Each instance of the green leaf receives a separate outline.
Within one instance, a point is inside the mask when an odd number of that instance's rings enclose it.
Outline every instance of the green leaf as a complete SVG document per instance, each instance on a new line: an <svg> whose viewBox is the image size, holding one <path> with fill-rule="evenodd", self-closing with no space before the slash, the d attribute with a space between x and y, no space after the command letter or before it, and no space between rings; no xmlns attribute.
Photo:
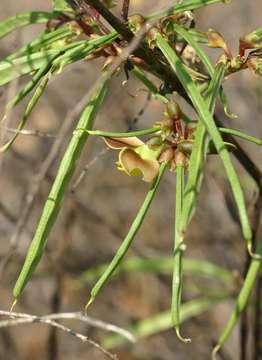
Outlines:
<svg viewBox="0 0 262 360"><path fill-rule="evenodd" d="M144 72L136 66L135 66L131 73L134 75L148 88L155 98L161 101L166 104L167 104L169 100L168 100L166 96L161 95L159 91L156 86L152 83L152 81L148 79Z"/></svg>
<svg viewBox="0 0 262 360"><path fill-rule="evenodd" d="M186 11L193 10L209 5L215 4L218 3L227 3L231 1L229 0L185 0L178 4L177 4L171 7L169 5L169 7L151 14L147 17L146 18L147 20L151 20L160 18L174 14L178 14Z"/></svg>
<svg viewBox="0 0 262 360"><path fill-rule="evenodd" d="M61 162L55 179L46 202L36 231L33 239L31 243L23 266L14 288L13 293L15 300L13 305L15 305L23 290L36 268L42 256L50 232L55 222L60 210L64 196L74 172L77 163L88 137L87 133L80 131L75 131L73 135ZM107 81L101 84L97 89L95 93L89 101L85 108L77 125L76 129L82 129L83 128L87 130L92 128L97 114L107 91L108 83Z"/></svg>
<svg viewBox="0 0 262 360"><path fill-rule="evenodd" d="M174 257L173 267L172 288L172 299L171 312L172 322L176 332L178 339L185 343L191 342L191 339L185 338L181 336L180 329L180 315L181 305L182 283L182 258L184 249L183 248L183 238L181 242L180 230L180 226L183 208L183 201L185 169L184 168L184 154L177 154L176 159L176 199L175 220L174 243L174 251L173 249Z"/></svg>
<svg viewBox="0 0 262 360"><path fill-rule="evenodd" d="M66 45L56 50L42 50L32 54L28 54L17 59L12 60L6 59L0 62L0 86L5 84L18 77L27 74L32 71L36 70L52 62L53 71L59 69L60 72L65 66L82 59L102 46L115 40L119 35L115 32L111 33L89 41L83 40Z"/></svg>
<svg viewBox="0 0 262 360"><path fill-rule="evenodd" d="M35 53L43 49L48 50L59 50L65 46L65 40L69 40L72 36L76 35L70 30L68 26L64 26L62 27L50 32L43 32L40 36L36 38L30 43L24 46L16 52L8 56L5 60L10 61L23 56L29 56L33 53Z"/></svg>
<svg viewBox="0 0 262 360"><path fill-rule="evenodd" d="M188 226L193 215L194 211L196 207L197 197L199 193L202 182L204 166L207 158L209 138L206 128L203 122L199 122L196 130L192 152L190 158L188 173L188 181L185 189L184 196L184 205L181 223L181 227L180 231L185 232ZM225 70L225 64L219 63L216 68L214 72L213 77L210 83L210 94L208 100L207 100L210 112L213 116L216 101L221 83L222 82Z"/></svg>
<svg viewBox="0 0 262 360"><path fill-rule="evenodd" d="M44 91L51 75L50 71L49 73L48 73L44 76L43 77L41 81L34 94L29 102L23 115L22 119L18 125L17 129L17 133L4 145L0 148L0 152L3 152L8 150L12 145L15 141L19 134L19 130L20 132L24 127L28 118L33 110Z"/></svg>
<svg viewBox="0 0 262 360"><path fill-rule="evenodd" d="M215 347L212 354L212 358L214 359L216 358L216 354L219 350L229 338L236 324L240 317L242 312L245 308L255 283L256 279L259 275L259 273L262 268L262 264L261 260L256 259L252 259L244 282L238 296L234 309L228 322L223 332L218 341L218 343ZM262 242L261 241L256 252L262 257Z"/></svg>
<svg viewBox="0 0 262 360"><path fill-rule="evenodd" d="M260 139L242 132L234 129L228 128L219 128L219 131L226 134L230 134L230 135L238 137L242 139L256 144L257 145L261 146L262 144L262 139Z"/></svg>
<svg viewBox="0 0 262 360"><path fill-rule="evenodd" d="M7 35L13 31L25 26L32 24L35 24L46 23L48 20L56 18L60 14L56 12L52 12L32 11L34 12L21 13L14 16L8 18L0 22L0 38L1 38Z"/></svg>
<svg viewBox="0 0 262 360"><path fill-rule="evenodd" d="M83 59L87 56L91 54L101 47L112 42L118 38L119 34L115 31L113 32L88 41L81 41L77 42L77 45L73 46L74 43L70 45L71 49L70 48L62 55L54 61L52 65L53 71L60 73L64 68L66 66L75 62L79 61Z"/></svg>
<svg viewBox="0 0 262 360"><path fill-rule="evenodd" d="M135 218L126 236L111 262L103 274L92 289L91 292L91 296L86 306L86 310L89 305L93 302L100 291L110 278L124 257L128 250L143 221L150 206L154 197L158 187L161 179L167 166L167 165L164 161L160 167L158 175L153 182L149 191L146 196L144 201Z"/></svg>
<svg viewBox="0 0 262 360"><path fill-rule="evenodd" d="M0 84L1 82L1 64L2 64L2 70L3 82L8 82L18 76L12 68L17 63L22 63L23 74L26 74L31 71L32 62L31 59L35 60L33 63L35 70L39 69L37 72L21 91L17 94L15 98L10 101L8 105L8 110L12 107L20 102L35 86L50 68L52 73L60 71L67 65L80 60L104 44L114 41L119 35L115 32L102 36L97 39L86 41L85 40L71 43L63 47L58 51L52 50L42 51L11 61L4 61L0 64ZM48 53L50 57L43 56Z"/></svg>
<svg viewBox="0 0 262 360"><path fill-rule="evenodd" d="M52 60L54 60L58 55L56 54L49 62L37 70L35 74L33 75L31 79L18 93L7 105L7 109L5 115L6 116L7 116L10 109L16 105L30 93L33 89L46 74L50 69L51 67Z"/></svg>
<svg viewBox="0 0 262 360"><path fill-rule="evenodd" d="M178 34L187 41L188 44L192 46L211 77L213 77L215 70L215 69L209 58L205 52L199 45L198 41L193 37L191 32L178 24L174 23L172 25L175 32ZM235 115L230 113L228 109L227 98L224 91L222 86L221 86L219 94L220 96L220 100L223 106L225 114L229 117L232 118L236 118L236 116Z"/></svg>
<svg viewBox="0 0 262 360"><path fill-rule="evenodd" d="M65 0L52 0L53 4L53 8L56 12L57 11L72 12L73 11L71 7L69 6Z"/></svg>
<svg viewBox="0 0 262 360"><path fill-rule="evenodd" d="M154 128L143 129L135 131L125 132L116 132L104 131L98 130L88 131L88 134L92 136L107 137L119 138L124 137L137 137L151 134L159 132L162 129L159 127L152 127Z"/></svg>
<svg viewBox="0 0 262 360"><path fill-rule="evenodd" d="M173 326L169 310L164 312L154 315L147 319L140 321L136 324L128 329L137 339L146 338L167 330L171 329ZM210 299L202 298L193 300L181 305L181 316L180 321L183 322L191 318L198 316L204 312L209 310L222 300L225 300L225 296L217 299ZM102 342L102 346L107 348L111 348L116 347L125 343L125 339L122 337L117 335L113 335L105 338Z"/></svg>
<svg viewBox="0 0 262 360"><path fill-rule="evenodd" d="M255 256L252 251L252 232L248 217L244 196L238 177L234 168L228 152L224 144L220 133L210 112L207 104L199 92L196 86L189 75L180 59L175 52L163 37L159 33L156 39L158 47L159 47L167 59L183 86L191 100L201 120L205 126L223 162L226 173L231 186L238 209L243 235L246 241L248 250L251 256Z"/></svg>
<svg viewBox="0 0 262 360"><path fill-rule="evenodd" d="M187 31L190 35L197 43L206 44L208 43L208 37L206 33L198 30L194 28L187 29Z"/></svg>
<svg viewBox="0 0 262 360"><path fill-rule="evenodd" d="M123 260L113 274L115 276L120 276L123 274L137 272L171 275L173 270L173 258L171 257L144 258L132 257ZM200 260L185 258L183 262L183 271L187 274L194 276L201 276L209 278L215 278L220 280L225 283L229 284L233 281L234 277L230 271L212 263L202 259ZM106 263L90 269L82 273L79 280L84 283L91 283L97 280L101 276L108 266L110 264Z"/></svg>
<svg viewBox="0 0 262 360"><path fill-rule="evenodd" d="M42 51L16 59L12 60L4 60L0 62L0 86L4 85L13 80L21 76L29 73L43 67L48 66L55 57L59 55L59 51L55 50L45 50L47 51Z"/></svg>

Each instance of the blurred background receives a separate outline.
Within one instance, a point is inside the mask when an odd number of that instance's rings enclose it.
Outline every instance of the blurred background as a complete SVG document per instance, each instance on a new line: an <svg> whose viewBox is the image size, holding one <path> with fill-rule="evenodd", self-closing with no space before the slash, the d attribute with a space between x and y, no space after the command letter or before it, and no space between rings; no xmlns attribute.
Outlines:
<svg viewBox="0 0 262 360"><path fill-rule="evenodd" d="M74 192L68 192L57 222L49 238L47 249L39 266L17 306L15 311L33 314L47 314L55 312L81 311L88 298L92 284L79 279L83 272L110 260L122 241L148 189L148 185L137 178L129 178L116 170L117 151L106 151L102 139L90 139L79 162L72 185L83 169L87 168L85 176ZM12 289L23 262L29 244L32 238L44 203L57 170L58 165L78 118L70 113L100 75L101 61L75 63L52 80L28 122L27 128L54 135L61 134L61 128L69 115L71 119L70 127L64 132L62 145L40 186L28 216L23 212L36 183L37 179L55 141L56 137L20 136L10 151L1 156L0 199L0 309L8 310L12 301ZM245 260L245 247L236 219L234 206L221 162L213 155L209 160L197 211L191 224L187 239L186 257L201 260L208 260L231 271L242 273ZM120 276L110 282L99 295L89 311L90 315L126 328L169 308L171 296L171 276L146 273L133 273ZM188 347L178 341L173 330L166 330L140 340L134 344L128 343L113 349L120 359L129 360L209 359L211 349L226 322L234 304L233 300L220 303L209 311L182 324L182 332L193 341ZM104 360L102 353L68 335L45 325L36 324L0 329L0 359L31 359L68 360L83 359ZM161 119L163 110L162 104L152 99L149 103L142 85L131 77L126 86L120 86L125 77L121 75L114 78L105 102L96 122L96 129L126 130L146 103L145 112L139 118L135 126L144 128ZM141 229L137 235L128 256L149 258L172 255L175 196L175 175L167 172ZM236 55L239 37L261 25L262 4L257 0L238 0L229 5L213 5L195 12L197 28L204 30L214 28L223 34L232 50ZM230 77L225 86L231 111L239 116L236 120L224 119L224 123L258 137L262 136L261 114L262 110L262 93L261 80L248 72L242 72ZM20 30L1 40L0 51L1 59L31 40L44 29L44 25L34 25ZM51 10L51 1L24 0L17 2L1 0L1 20L17 13L32 10ZM145 15L174 1L147 1L131 0L130 14L140 12ZM257 189L253 181L239 164L235 161L249 206L254 204ZM183 302L191 300L199 290L199 286L209 286L194 275L185 277ZM98 341L102 340L109 334L75 321L66 324ZM224 351L225 359L239 359L239 329L236 328ZM24 83L20 82L0 89L0 113L2 117L8 97ZM261 150L255 146L241 141L243 147L257 164L261 166ZM8 125L15 128L20 118L26 102L15 108L10 117ZM215 60L219 52L213 50L209 52ZM222 109L218 108L218 112L223 119Z"/></svg>

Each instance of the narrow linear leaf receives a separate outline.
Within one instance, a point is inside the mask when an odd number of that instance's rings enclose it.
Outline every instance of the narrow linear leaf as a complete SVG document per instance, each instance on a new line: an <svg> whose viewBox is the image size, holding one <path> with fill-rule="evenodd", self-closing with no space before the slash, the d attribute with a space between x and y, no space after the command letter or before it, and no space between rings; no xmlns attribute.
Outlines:
<svg viewBox="0 0 262 360"><path fill-rule="evenodd" d="M191 32L180 25L175 23L173 23L173 27L175 32L179 34L180 36L186 40L189 45L193 47L196 52L196 53L205 67L212 79L213 75L214 77L215 68L211 62L209 58L205 52L199 45L198 41L192 36ZM220 99L221 102L223 106L224 111L227 116L231 118L236 118L236 116L235 115L230 113L228 109L227 98L224 91L223 87L221 86L219 91Z"/></svg>
<svg viewBox="0 0 262 360"><path fill-rule="evenodd" d="M79 131L74 133L72 138L61 162L54 182L45 205L35 234L27 254L24 264L14 288L13 293L16 302L33 273L42 256L49 234L55 222L66 191L83 148L89 135L82 131ZM104 82L97 90L86 106L78 123L77 128L87 130L92 128L98 111L106 94L108 83Z"/></svg>
<svg viewBox="0 0 262 360"><path fill-rule="evenodd" d="M147 17L145 18L148 20L152 20L160 18L174 14L178 14L187 11L191 10L195 10L205 6L214 4L219 3L227 3L231 1L229 0L185 0L178 4L177 4L171 7L165 8L164 9L151 14Z"/></svg>
<svg viewBox="0 0 262 360"><path fill-rule="evenodd" d="M140 339L148 337L170 329L174 326L173 325L170 314L169 310L159 314L151 316L150 318L143 320L139 322L135 325L129 328L129 330L136 338ZM225 300L225 298L211 299L201 298L193 300L181 305L181 316L180 321L183 322L189 319L197 316L209 310L216 305L221 301ZM115 335L106 337L101 344L107 348L111 348L116 347L125 343L125 339L117 335Z"/></svg>
<svg viewBox="0 0 262 360"><path fill-rule="evenodd" d="M92 136L109 137L119 138L124 137L135 137L147 135L156 133L160 131L162 129L159 127L152 127L154 128L143 129L135 131L125 132L115 132L96 130L91 131L93 130L88 131L88 134Z"/></svg>
<svg viewBox="0 0 262 360"><path fill-rule="evenodd" d="M153 182L149 191L145 199L134 220L126 236L114 257L109 265L103 274L92 289L91 292L91 296L86 306L86 309L93 302L100 291L112 275L115 270L118 266L128 250L143 221L153 199L162 177L167 166L168 165L164 162L160 165L159 173Z"/></svg>
<svg viewBox="0 0 262 360"><path fill-rule="evenodd" d="M180 232L184 234L192 218L194 211L196 207L197 197L199 193L201 186L203 178L203 171L207 156L209 146L209 139L207 131L205 126L203 122L199 122L196 130L194 142L192 152L190 158L188 173L188 179L184 194L184 205L181 223ZM212 79L210 83L210 94L207 100L211 115L213 115L215 108L216 101L221 84L224 76L225 70L225 64L219 62L216 68Z"/></svg>
<svg viewBox="0 0 262 360"><path fill-rule="evenodd" d="M7 35L13 31L25 26L29 25L34 24L46 23L49 19L57 18L59 14L59 12L52 12L32 11L34 12L21 13L14 16L8 18L0 22L0 38L1 38Z"/></svg>
<svg viewBox="0 0 262 360"><path fill-rule="evenodd" d="M57 58L58 58L61 53L60 51L55 51L51 57L50 57L48 62L43 62L45 63L41 66L39 66L39 68L32 77L30 81L23 87L13 99L9 101L4 118L7 116L9 110L15 106L25 98L34 88L39 82L43 76L45 76L47 72L51 69L53 61ZM9 78L8 82L9 81L10 81L14 78ZM1 64L0 62L0 66L1 68ZM37 64L41 65L41 63ZM70 44L69 49L71 46Z"/></svg>
<svg viewBox="0 0 262 360"><path fill-rule="evenodd" d="M44 51L40 51L36 53L16 59L12 60L4 60L0 62L0 86L4 85L13 80L21 76L29 73L45 66L48 66L55 57L59 55L59 51L55 50L48 50Z"/></svg>
<svg viewBox="0 0 262 360"><path fill-rule="evenodd" d="M161 101L165 104L168 103L168 98L165 96L161 95L159 91L152 81L148 79L144 72L142 70L135 66L133 70L132 69L132 74L144 84L153 95L155 98Z"/></svg>
<svg viewBox="0 0 262 360"><path fill-rule="evenodd" d="M98 49L98 48L115 40L119 35L115 32L101 36L99 38L88 41L84 40L76 42L66 45L59 49L55 50L48 50L44 49L35 53L31 54L12 60L8 60L8 58L0 62L0 86L5 84L20 76L25 75L40 68L50 64L52 62L53 69L58 69L61 71L65 66L77 61L81 60L86 56Z"/></svg>
<svg viewBox="0 0 262 360"><path fill-rule="evenodd" d="M7 107L7 111L11 108L19 103L36 85L39 81L47 72L51 67L51 72L53 73L57 71L57 69L69 64L75 61L82 59L87 55L94 51L98 48L104 44L114 41L118 35L115 31L114 33L108 34L97 39L88 41L81 41L66 45L59 51L55 51L52 57L50 57L48 62L44 63L40 68L41 63L37 64L37 68L39 65L39 69L29 82L25 86L9 103ZM1 76L1 62L0 64L0 78ZM9 78L8 81L13 80ZM38 54L43 52L39 52Z"/></svg>
<svg viewBox="0 0 262 360"><path fill-rule="evenodd" d="M180 311L181 305L182 283L182 262L183 242L183 238L181 242L180 231L179 233L183 206L184 180L184 156L182 153L177 155L176 160L176 199L175 220L174 243L174 260L173 267L172 290L172 295L171 314L173 325L175 329L178 339L186 343L190 342L192 340L182 337L180 333Z"/></svg>
<svg viewBox="0 0 262 360"><path fill-rule="evenodd" d="M60 73L64 68L66 66L73 63L83 59L87 56L99 49L101 47L112 42L118 38L119 34L115 31L113 32L88 41L84 41L78 42L79 45L73 47L67 51L53 62L53 69Z"/></svg>
<svg viewBox="0 0 262 360"><path fill-rule="evenodd" d="M185 69L180 59L164 38L159 33L157 36L157 44L167 59L183 86L191 100L203 123L207 129L223 162L226 173L231 186L238 209L243 235L246 241L248 250L252 257L256 256L252 250L252 233L247 213L247 211L243 193L238 177L231 161L230 156L224 144L220 133L210 112L207 104L199 92L196 86L193 82L190 76Z"/></svg>
<svg viewBox="0 0 262 360"><path fill-rule="evenodd" d="M187 30L191 37L196 41L201 44L207 44L208 42L208 37L206 33L198 30L194 28L190 29Z"/></svg>
<svg viewBox="0 0 262 360"><path fill-rule="evenodd" d="M152 81L148 79L148 78L142 70L135 66L133 70L132 69L132 74L138 79L147 87L151 94L153 94L154 98L158 100L159 100L165 104L167 104L169 101L168 97L161 94L160 92ZM182 120L187 124L194 122L184 113L182 113L181 116Z"/></svg>
<svg viewBox="0 0 262 360"><path fill-rule="evenodd" d="M145 258L132 257L125 260L123 260L114 273L114 276L121 276L121 274L137 272L162 274L171 275L173 271L173 264L174 262L172 257ZM234 277L231 271L202 259L200 260L185 258L183 261L183 271L187 274L195 276L203 276L209 278L215 278L220 280L225 283L231 283ZM80 281L84 283L91 283L97 280L101 276L108 266L110 264L106 263L83 272L80 277Z"/></svg>
<svg viewBox="0 0 262 360"><path fill-rule="evenodd" d="M216 355L219 350L225 343L229 338L236 324L239 319L242 312L245 308L247 304L250 295L254 286L256 280L262 267L262 261L257 259L252 259L243 285L238 296L234 309L228 322L223 332L218 341L218 343L215 347L212 353L212 358L215 359ZM262 242L261 241L256 252L262 257Z"/></svg>
<svg viewBox="0 0 262 360"><path fill-rule="evenodd" d="M62 47L66 44L62 43L62 46L58 46L61 40L67 40L76 35L74 34L67 25L57 29L50 32L44 32L30 43L24 46L14 53L8 56L5 60L7 61L11 61L18 58L25 56L30 56L30 55L39 51L42 49L46 49L52 46L54 50L59 50L59 47Z"/></svg>
<svg viewBox="0 0 262 360"><path fill-rule="evenodd" d="M72 8L69 6L68 5L66 1L64 0L52 0L53 6L53 10L57 11L72 12Z"/></svg>
<svg viewBox="0 0 262 360"><path fill-rule="evenodd" d="M6 114L13 107L23 100L33 89L39 82L47 73L50 69L51 68L52 60L59 55L55 55L50 61L50 62L39 68L37 72L33 75L31 80L23 87L13 99L9 101L7 105L7 109ZM4 115L7 116L7 115L8 114Z"/></svg>
<svg viewBox="0 0 262 360"><path fill-rule="evenodd" d="M238 137L242 139L256 144L260 146L262 145L262 139L260 139L242 132L234 129L228 128L219 128L219 131L226 134L230 134L230 135Z"/></svg>
<svg viewBox="0 0 262 360"><path fill-rule="evenodd" d="M42 79L34 94L30 100L27 106L23 116L22 119L18 125L17 129L17 133L4 145L0 148L0 153L8 150L12 145L15 141L19 134L19 131L23 129L29 116L38 102L46 87L50 77L51 73L47 73Z"/></svg>
<svg viewBox="0 0 262 360"><path fill-rule="evenodd" d="M208 72L211 76L214 74L214 67L205 51L198 45L198 43L191 34L190 32L178 24L174 23L173 22L172 26L175 32L178 34L187 41L187 43L191 45L193 47L201 61L204 65Z"/></svg>

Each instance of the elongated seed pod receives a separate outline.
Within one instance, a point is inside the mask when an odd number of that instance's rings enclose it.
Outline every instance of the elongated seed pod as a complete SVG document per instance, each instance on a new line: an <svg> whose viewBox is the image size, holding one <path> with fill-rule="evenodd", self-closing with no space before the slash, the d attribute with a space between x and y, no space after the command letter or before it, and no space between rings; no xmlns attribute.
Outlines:
<svg viewBox="0 0 262 360"><path fill-rule="evenodd" d="M185 157L182 152L177 154L176 161L176 199L175 222L174 245L174 257L173 270L172 293L172 299L171 312L172 322L175 328L177 336L180 340L186 343L192 341L189 339L183 338L180 333L180 308L181 304L182 282L182 263L183 243L183 239L180 235L180 225L183 208L184 179L185 174L184 170L185 164Z"/></svg>
<svg viewBox="0 0 262 360"><path fill-rule="evenodd" d="M90 304L94 301L99 292L106 283L113 273L125 255L129 248L134 238L142 223L151 203L153 199L161 179L164 172L168 163L164 162L160 166L159 173L153 182L150 189L129 230L126 236L118 250L111 262L105 271L95 285L92 290L90 299L86 306L86 310Z"/></svg>
<svg viewBox="0 0 262 360"><path fill-rule="evenodd" d="M88 137L87 133L83 131L75 131L61 162L54 182L43 210L36 232L29 249L24 264L14 288L13 293L16 302L33 273L37 265L40 260L47 241L48 236L53 226L58 214L64 195L74 171L77 162ZM77 125L76 129L92 129L96 115L105 96L107 88L107 82L104 82L92 97L85 108Z"/></svg>

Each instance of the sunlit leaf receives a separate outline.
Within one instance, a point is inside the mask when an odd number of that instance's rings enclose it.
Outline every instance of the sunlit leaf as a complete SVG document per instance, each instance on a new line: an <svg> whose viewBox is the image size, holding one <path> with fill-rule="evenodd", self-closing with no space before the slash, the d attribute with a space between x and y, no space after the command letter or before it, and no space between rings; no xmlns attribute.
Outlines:
<svg viewBox="0 0 262 360"><path fill-rule="evenodd" d="M25 26L32 24L35 24L46 23L48 20L56 18L60 14L56 12L52 12L32 11L34 12L21 13L14 16L8 18L0 22L0 38L1 38L7 35L13 31Z"/></svg>

